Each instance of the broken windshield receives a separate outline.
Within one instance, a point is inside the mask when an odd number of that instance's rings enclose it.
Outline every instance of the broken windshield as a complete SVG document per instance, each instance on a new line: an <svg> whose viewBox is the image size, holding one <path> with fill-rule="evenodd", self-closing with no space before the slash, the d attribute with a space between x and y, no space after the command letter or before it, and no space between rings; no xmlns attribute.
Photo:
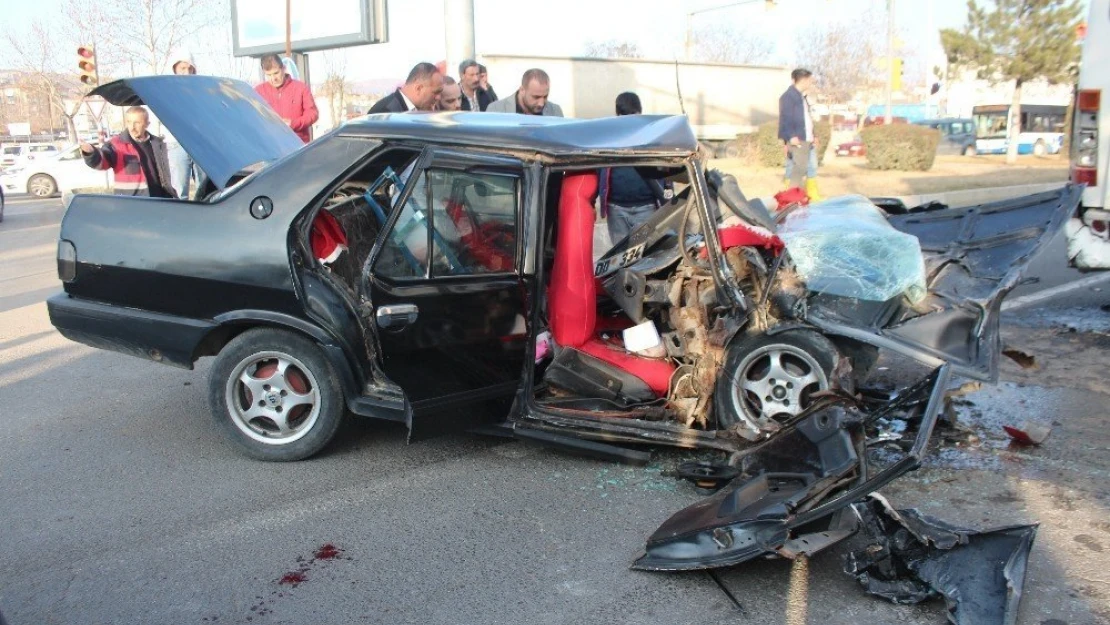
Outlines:
<svg viewBox="0 0 1110 625"><path fill-rule="evenodd" d="M924 262L918 238L894 229L879 209L865 197L856 195L836 198L792 211L779 226L778 233L785 243L799 275L811 291L872 301L885 301L904 294L913 302L920 301L927 293Z"/></svg>

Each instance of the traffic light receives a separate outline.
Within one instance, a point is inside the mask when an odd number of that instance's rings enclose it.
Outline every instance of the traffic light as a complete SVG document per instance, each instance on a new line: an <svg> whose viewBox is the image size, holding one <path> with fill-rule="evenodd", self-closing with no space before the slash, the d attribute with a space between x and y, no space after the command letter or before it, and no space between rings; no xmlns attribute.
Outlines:
<svg viewBox="0 0 1110 625"><path fill-rule="evenodd" d="M98 76L95 51L92 45L84 45L79 47L77 51L78 57L79 79L82 83L91 87L95 87L98 83Z"/></svg>
<svg viewBox="0 0 1110 625"><path fill-rule="evenodd" d="M903 58L892 58L890 70L891 72L891 89L895 92L899 92L902 90L903 70Z"/></svg>

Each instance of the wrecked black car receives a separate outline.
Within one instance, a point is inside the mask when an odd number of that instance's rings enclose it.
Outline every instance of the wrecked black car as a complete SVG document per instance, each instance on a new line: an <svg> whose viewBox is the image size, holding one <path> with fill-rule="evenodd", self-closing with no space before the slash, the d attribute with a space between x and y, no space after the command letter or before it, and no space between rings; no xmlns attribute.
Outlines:
<svg viewBox="0 0 1110 625"><path fill-rule="evenodd" d="M715 495L673 516L651 538L639 568L672 570L730 565L764 554L811 553L847 535L846 506L917 465L923 454L952 374L992 381L997 375L999 306L1027 261L1074 210L1079 191L1074 187L1002 203L887 218L864 197L848 197L772 213L743 194L732 177L706 170L686 118L647 115L591 120L457 113L366 116L305 145L241 82L200 76L162 76L119 80L94 91L115 105L148 104L209 178L199 201L77 195L67 209L58 245L58 269L65 291L47 302L52 323L69 339L190 369L203 356L214 356L208 392L213 416L243 452L264 460L302 460L327 446L345 413L405 423L411 441L456 430L477 429L632 461L646 461L645 444L719 450L742 473ZM649 168L676 183L675 196L638 229L603 254L592 249L598 170L618 166ZM867 409L856 401L853 387L875 363L879 348L893 350L933 368L933 373L886 405ZM866 424L898 410L917 412L921 425L905 457L870 475L863 454Z"/></svg>

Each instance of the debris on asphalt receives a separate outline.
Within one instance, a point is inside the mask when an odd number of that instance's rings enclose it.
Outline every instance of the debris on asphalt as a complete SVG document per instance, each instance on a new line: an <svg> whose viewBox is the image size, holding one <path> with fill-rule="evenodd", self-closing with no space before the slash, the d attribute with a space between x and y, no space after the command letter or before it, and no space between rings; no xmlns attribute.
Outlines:
<svg viewBox="0 0 1110 625"><path fill-rule="evenodd" d="M953 389L950 389L947 393L947 397L951 398L966 395L980 391L982 388L982 383L978 381L969 381Z"/></svg>
<svg viewBox="0 0 1110 625"><path fill-rule="evenodd" d="M844 557L844 571L858 579L868 592L900 604L914 604L939 595L946 599L949 620L956 625L1011 624L1015 622L1023 588L1028 558L1038 525L1016 525L982 531L962 528L922 514L915 509L894 510L882 495L872 494L864 501L852 505L859 517L861 531L871 544Z"/></svg>
<svg viewBox="0 0 1110 625"><path fill-rule="evenodd" d="M1019 365L1023 369L1036 369L1037 365L1034 357L1031 355L1019 350L1007 348L1002 350L1002 354L1009 358Z"/></svg>
<svg viewBox="0 0 1110 625"><path fill-rule="evenodd" d="M1039 424L1025 420L1020 426L1003 425L1003 429L1006 433L1014 442L1025 445L1040 445L1046 440L1051 431L1051 427L1046 425Z"/></svg>
<svg viewBox="0 0 1110 625"><path fill-rule="evenodd" d="M736 468L728 465L709 461L690 461L679 464L676 473L677 477L691 482L699 489L710 495L740 475L740 471Z"/></svg>

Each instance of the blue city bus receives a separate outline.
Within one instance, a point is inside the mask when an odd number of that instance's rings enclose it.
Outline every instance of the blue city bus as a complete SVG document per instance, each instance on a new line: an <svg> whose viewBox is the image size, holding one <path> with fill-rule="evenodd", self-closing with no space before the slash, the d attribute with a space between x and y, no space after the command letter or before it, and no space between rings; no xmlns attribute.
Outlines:
<svg viewBox="0 0 1110 625"><path fill-rule="evenodd" d="M1020 133L1018 137L1018 153L1041 155L1058 153L1063 146L1066 105L1023 105L1021 107L1021 116ZM976 128L976 151L980 154L1003 154L1007 152L1008 142L1007 132L1011 105L1007 104L974 106L973 112Z"/></svg>

